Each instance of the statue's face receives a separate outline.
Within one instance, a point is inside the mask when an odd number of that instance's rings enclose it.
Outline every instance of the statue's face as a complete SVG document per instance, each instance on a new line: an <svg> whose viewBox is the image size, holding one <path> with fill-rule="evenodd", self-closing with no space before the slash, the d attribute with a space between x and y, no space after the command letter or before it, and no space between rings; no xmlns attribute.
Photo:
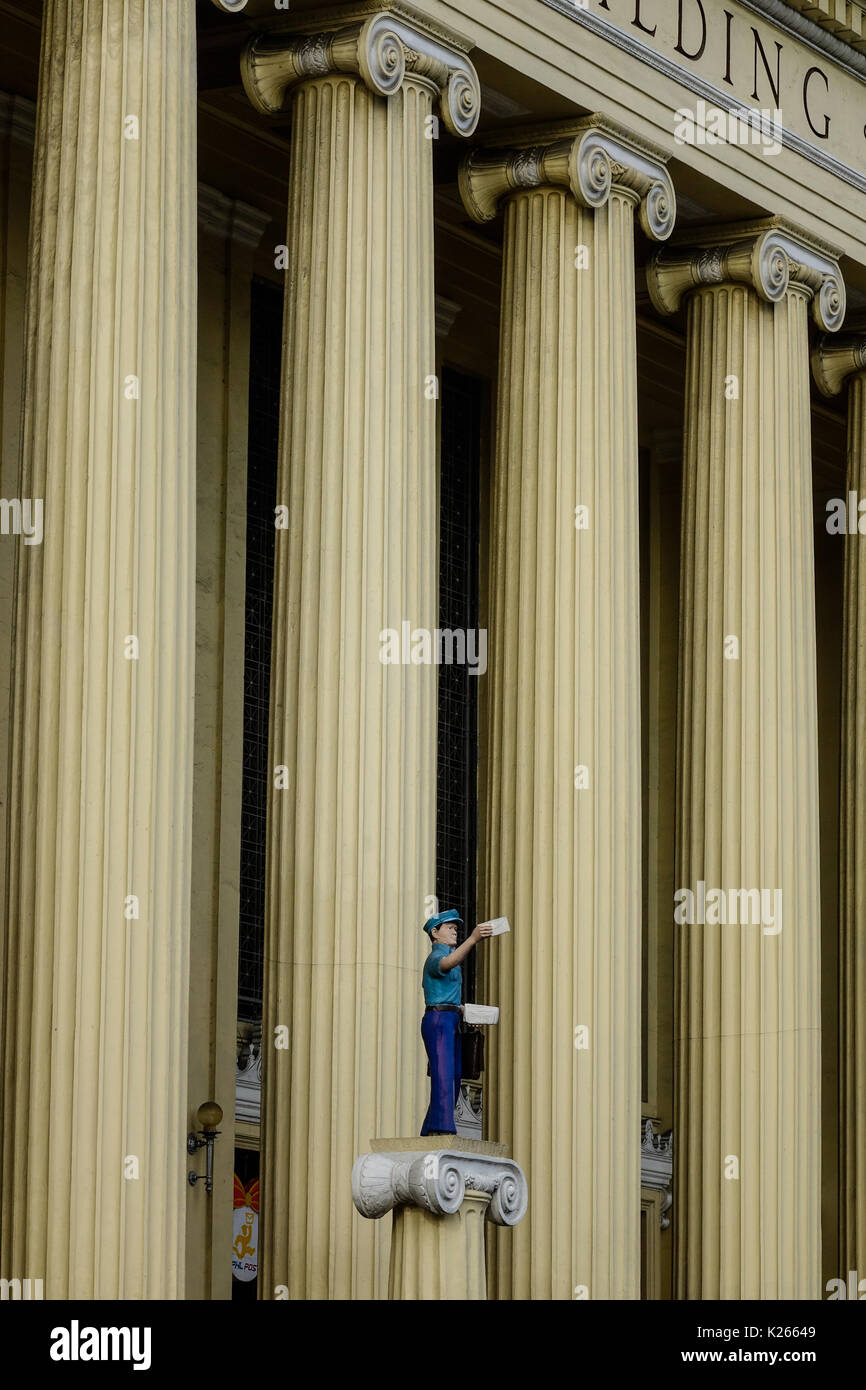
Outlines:
<svg viewBox="0 0 866 1390"><path fill-rule="evenodd" d="M457 942L457 927L455 923L445 923L432 931L432 936L435 941L451 946L456 946Z"/></svg>

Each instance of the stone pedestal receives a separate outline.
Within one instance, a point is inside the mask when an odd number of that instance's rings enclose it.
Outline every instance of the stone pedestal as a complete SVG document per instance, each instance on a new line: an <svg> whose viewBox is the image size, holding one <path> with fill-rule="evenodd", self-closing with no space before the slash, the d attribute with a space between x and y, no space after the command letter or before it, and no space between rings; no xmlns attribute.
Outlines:
<svg viewBox="0 0 866 1390"><path fill-rule="evenodd" d="M388 1291L389 1300L451 1299L456 1300L484 1300L487 1296L485 1225L487 1219L500 1226L514 1226L523 1218L527 1204L526 1178L518 1165L506 1157L505 1145L455 1138L444 1148L431 1147L429 1139L391 1139L371 1141L372 1152L357 1157L352 1174L353 1201L361 1215L374 1220L394 1210Z"/></svg>

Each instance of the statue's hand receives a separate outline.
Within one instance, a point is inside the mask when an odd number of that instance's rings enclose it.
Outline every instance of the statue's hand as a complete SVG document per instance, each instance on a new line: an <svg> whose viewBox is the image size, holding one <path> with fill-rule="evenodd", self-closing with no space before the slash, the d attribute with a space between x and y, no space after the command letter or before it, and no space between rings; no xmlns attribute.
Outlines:
<svg viewBox="0 0 866 1390"><path fill-rule="evenodd" d="M476 926L472 934L473 939L476 943L482 939L491 936L493 932L492 927L488 924L485 924Z"/></svg>

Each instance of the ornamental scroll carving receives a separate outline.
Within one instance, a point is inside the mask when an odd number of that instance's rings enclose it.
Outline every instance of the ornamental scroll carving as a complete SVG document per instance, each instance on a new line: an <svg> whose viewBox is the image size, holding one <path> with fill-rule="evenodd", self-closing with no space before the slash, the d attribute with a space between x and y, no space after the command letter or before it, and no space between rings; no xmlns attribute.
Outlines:
<svg viewBox="0 0 866 1390"><path fill-rule="evenodd" d="M368 1153L357 1157L352 1172L352 1191L355 1207L365 1218L376 1219L402 1204L415 1205L436 1215L452 1215L458 1211L468 1190L489 1194L488 1219L498 1225L513 1226L521 1220L527 1210L528 1190L525 1175L517 1163L512 1160L486 1154L432 1149L426 1152Z"/></svg>
<svg viewBox="0 0 866 1390"><path fill-rule="evenodd" d="M380 12L341 27L313 34L295 34L283 27L258 33L248 43L241 60L242 81L250 102L262 114L274 116L287 111L291 90L301 82L339 73L358 75L372 92L384 98L396 96L407 77L428 87L439 105L444 125L454 136L469 137L476 127L481 110L480 85L474 68L460 49L433 31L427 31L392 12Z"/></svg>

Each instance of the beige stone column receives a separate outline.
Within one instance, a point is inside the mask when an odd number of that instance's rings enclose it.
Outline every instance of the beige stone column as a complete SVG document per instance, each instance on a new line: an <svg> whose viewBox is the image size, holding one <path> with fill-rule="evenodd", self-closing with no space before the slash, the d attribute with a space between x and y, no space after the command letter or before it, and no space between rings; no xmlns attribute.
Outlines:
<svg viewBox="0 0 866 1390"><path fill-rule="evenodd" d="M497 438L493 487L489 778L484 890L485 911L510 917L513 931L484 948L485 997L502 1009L486 1091L488 1134L505 1142L526 1171L532 1197L528 1219L498 1245L492 1287L499 1299L635 1298L639 1297L641 852L637 390L634 279L634 215L655 240L669 235L675 216L674 192L658 153L602 122L525 131L517 146L475 151L462 170L463 201L476 220L487 221L504 197L504 251Z"/></svg>
<svg viewBox="0 0 866 1390"><path fill-rule="evenodd" d="M404 1205L395 1210L393 1220L391 1270L388 1297L392 1300L435 1300L468 1301L487 1300L487 1284L485 1254L485 1218L490 1199L487 1194L467 1190L459 1210L452 1216L440 1217L420 1208Z"/></svg>
<svg viewBox="0 0 866 1390"><path fill-rule="evenodd" d="M832 1275L847 1282L848 1271L857 1270L860 1278L866 1277L866 930L866 820L866 744L864 738L866 679L866 560L863 548L866 520L858 507L866 497L866 330L821 341L813 354L813 374L821 392L830 397L848 387L848 421L843 638L840 830L839 1053L840 1096L839 1121L839 1267Z"/></svg>
<svg viewBox="0 0 866 1390"><path fill-rule="evenodd" d="M254 39L242 62L247 93L262 112L292 108L282 429L278 480L270 740L274 779L269 802L263 1067L262 1296L298 1299L386 1297L389 1252L378 1225L365 1225L352 1210L349 1176L357 1149L375 1135L418 1132L425 1110L420 985L426 896L435 892L436 670L432 664L382 664L382 631L436 627L438 551L431 139L439 119L456 135L471 133L478 116L478 84L470 64L441 35L382 12L349 24L343 10L338 26L313 35L278 32Z"/></svg>
<svg viewBox="0 0 866 1390"><path fill-rule="evenodd" d="M681 563L677 866L674 914L677 968L675 1036L675 1294L681 1298L820 1298L820 928L816 662L807 312L826 328L837 328L844 312L844 289L833 253L778 222L707 231L686 248L659 251L647 274L651 296L661 312L673 312L687 293L687 361Z"/></svg>
<svg viewBox="0 0 866 1390"><path fill-rule="evenodd" d="M23 389L23 363L20 345L24 338L26 263L32 175L35 104L26 99L0 92L0 499L18 499ZM9 709L10 701L15 568L19 545L12 528L14 513L9 509L0 516L0 962L3 957L7 912L8 779L10 744ZM3 1036L4 1000L0 985L0 1040Z"/></svg>
<svg viewBox="0 0 866 1390"><path fill-rule="evenodd" d="M186 1199L187 934L189 925L195 509L195 15L190 5L47 0L44 12L29 264L22 496L44 501L44 541L20 549L15 640L3 1137L3 1277L43 1277L46 1298L146 1298L182 1296Z"/></svg>

